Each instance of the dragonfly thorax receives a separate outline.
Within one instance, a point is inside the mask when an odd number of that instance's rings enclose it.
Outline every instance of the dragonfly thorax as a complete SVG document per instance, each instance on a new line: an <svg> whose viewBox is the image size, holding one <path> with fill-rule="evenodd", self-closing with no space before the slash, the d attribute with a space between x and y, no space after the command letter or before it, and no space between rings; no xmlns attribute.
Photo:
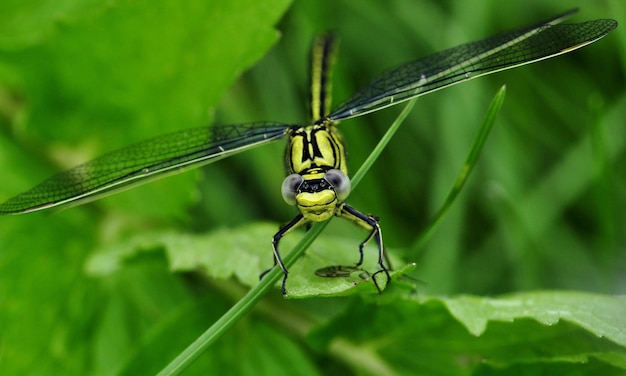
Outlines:
<svg viewBox="0 0 626 376"><path fill-rule="evenodd" d="M286 166L288 174L296 173L304 175L317 170L322 171L326 171L330 169L337 169L342 171L347 174L346 158L343 140L339 132L331 122L322 123L299 128L292 131L289 137L285 156Z"/></svg>
<svg viewBox="0 0 626 376"><path fill-rule="evenodd" d="M306 219L317 222L327 220L333 216L339 203L346 198L350 190L350 182L347 176L347 169L345 161L345 151L342 138L331 122L309 126L296 129L290 135L285 155L287 170L289 174L283 184L282 191L283 197L288 204L296 205Z"/></svg>

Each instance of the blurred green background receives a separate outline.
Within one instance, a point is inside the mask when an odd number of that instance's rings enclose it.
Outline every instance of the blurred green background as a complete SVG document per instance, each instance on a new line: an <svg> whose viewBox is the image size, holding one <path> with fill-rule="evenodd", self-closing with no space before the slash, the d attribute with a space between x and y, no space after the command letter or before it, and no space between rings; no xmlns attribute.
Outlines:
<svg viewBox="0 0 626 376"><path fill-rule="evenodd" d="M622 24L616 31L591 46L555 59L485 77L422 97L385 152L348 201L356 208L380 216L387 247L406 261L418 263L414 276L424 282L421 293L436 295L467 293L483 295L542 289L561 289L623 294L626 283L626 152L625 4L620 1L415 1L253 1L207 2L131 1L4 1L0 10L0 201L26 190L53 173L110 150L163 133L211 123L222 124L272 120L298 124L308 121L308 51L315 34L332 29L341 39L333 80L336 105L386 69L446 48L525 26L580 5L582 11L569 22L612 17ZM202 233L264 221L283 224L296 214L280 198L283 143L244 153L199 170L162 180L84 206L60 212L0 218L0 369L9 374L70 374L132 372L131 363L147 373L157 370L220 315L233 301L197 274L170 273L164 254L152 253L134 258L111 275L94 275L84 266L96 250L142 232L177 230ZM439 230L424 247L415 248L415 242L441 204L464 160L493 95L505 83L508 95L475 171ZM363 161L400 110L395 108L341 123L353 172ZM153 335L169 330L176 334L171 349L146 359L136 356ZM290 302L292 308L334 312L345 301L334 299L309 302ZM364 235L350 224L333 221L324 234L354 238L355 246ZM215 349L216 365L230 366L240 354ZM258 338L272 338L271 329L262 324L254 330ZM266 259L260 259L260 269L272 263L268 238ZM236 342L236 334L251 328L235 331L224 342Z"/></svg>

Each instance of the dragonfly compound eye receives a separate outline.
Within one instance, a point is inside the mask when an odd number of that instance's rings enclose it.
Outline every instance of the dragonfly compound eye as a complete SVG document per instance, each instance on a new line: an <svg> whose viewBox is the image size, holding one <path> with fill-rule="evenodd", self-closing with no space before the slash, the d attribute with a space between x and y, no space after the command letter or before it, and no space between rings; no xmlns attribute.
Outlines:
<svg viewBox="0 0 626 376"><path fill-rule="evenodd" d="M295 197L300 187L304 181L303 177L296 173L290 175L285 178L282 184L281 190L282 196L286 203L290 205L295 205L296 201Z"/></svg>
<svg viewBox="0 0 626 376"><path fill-rule="evenodd" d="M338 199L341 201L345 200L348 196L350 192L351 188L351 183L349 177L344 173L340 170L336 169L332 169L327 171L324 178L334 189L336 193Z"/></svg>

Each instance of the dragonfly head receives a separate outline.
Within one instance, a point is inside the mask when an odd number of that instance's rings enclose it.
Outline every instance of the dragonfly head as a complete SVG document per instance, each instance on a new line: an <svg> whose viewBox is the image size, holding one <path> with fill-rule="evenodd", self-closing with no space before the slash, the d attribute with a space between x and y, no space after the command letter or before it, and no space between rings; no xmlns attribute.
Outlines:
<svg viewBox="0 0 626 376"><path fill-rule="evenodd" d="M331 169L325 172L311 173L302 175L295 173L286 177L282 186L282 194L285 201L291 205L296 205L306 219L316 222L324 221L329 219L334 215L336 207L339 203L347 198L351 188L350 181L346 174L340 170L336 169Z"/></svg>

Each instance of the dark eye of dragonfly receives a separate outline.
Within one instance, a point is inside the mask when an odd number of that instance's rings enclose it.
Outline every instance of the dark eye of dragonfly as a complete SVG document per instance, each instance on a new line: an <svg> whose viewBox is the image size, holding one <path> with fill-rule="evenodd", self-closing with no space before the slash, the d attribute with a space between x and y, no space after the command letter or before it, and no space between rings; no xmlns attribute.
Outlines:
<svg viewBox="0 0 626 376"><path fill-rule="evenodd" d="M305 179L299 174L295 173L291 174L284 179L281 190L282 196L285 202L290 205L296 205L296 195Z"/></svg>
<svg viewBox="0 0 626 376"><path fill-rule="evenodd" d="M349 177L344 173L340 170L336 169L332 169L327 171L324 178L333 188L337 195L337 198L341 201L345 200L348 196L351 189L351 185Z"/></svg>

